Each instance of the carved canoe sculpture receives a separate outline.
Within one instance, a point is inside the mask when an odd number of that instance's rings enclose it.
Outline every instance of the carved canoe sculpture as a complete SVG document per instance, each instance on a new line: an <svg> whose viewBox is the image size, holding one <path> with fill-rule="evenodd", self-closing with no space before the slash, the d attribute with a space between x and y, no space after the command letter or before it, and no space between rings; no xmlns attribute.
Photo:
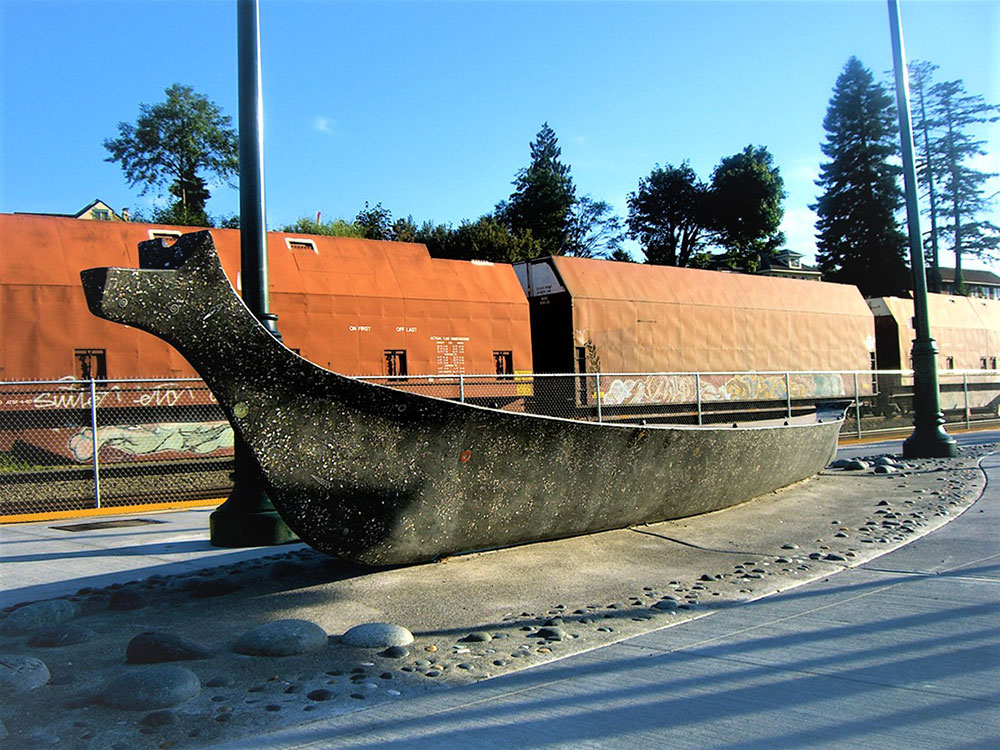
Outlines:
<svg viewBox="0 0 1000 750"><path fill-rule="evenodd" d="M160 240L140 243L140 269L94 268L80 274L91 311L100 317L146 330L175 346L204 379L258 462L273 504L289 526L311 546L352 561L380 565L420 562L448 554L540 541L677 518L722 509L809 477L827 465L836 448L840 418L786 426L702 427L599 424L488 409L361 382L317 367L282 345L256 320L225 277L209 231L184 235L169 247Z"/></svg>

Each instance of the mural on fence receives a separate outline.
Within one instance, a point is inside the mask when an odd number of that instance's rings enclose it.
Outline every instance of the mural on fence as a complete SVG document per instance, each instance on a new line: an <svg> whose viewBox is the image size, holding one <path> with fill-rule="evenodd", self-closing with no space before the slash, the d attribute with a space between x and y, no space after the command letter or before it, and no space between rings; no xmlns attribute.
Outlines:
<svg viewBox="0 0 1000 750"><path fill-rule="evenodd" d="M696 378L692 375L649 375L633 377L601 377L602 403L608 406L652 404L695 403L698 399L696 388ZM700 377L701 402L728 401L776 400L787 398L785 374L740 373L731 375L704 375ZM842 397L854 396L853 376L834 373L795 373L790 375L788 383L792 399ZM870 392L870 384L867 378L858 384L862 393Z"/></svg>

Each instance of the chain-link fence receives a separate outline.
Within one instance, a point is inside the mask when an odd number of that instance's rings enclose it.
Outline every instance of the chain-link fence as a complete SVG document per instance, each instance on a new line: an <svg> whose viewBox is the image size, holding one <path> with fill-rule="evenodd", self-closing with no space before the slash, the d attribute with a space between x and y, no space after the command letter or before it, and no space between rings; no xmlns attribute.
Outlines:
<svg viewBox="0 0 1000 750"><path fill-rule="evenodd" d="M63 381L0 383L0 519L44 512L154 504L226 498L232 487L233 433L208 389L201 380ZM545 374L364 377L359 379L432 397L445 398L489 408L606 423L702 425L770 421L778 424L812 412L822 403L848 409L842 434L849 438L912 426L913 377L910 371L853 372L765 372ZM941 407L948 425L965 426L997 420L1000 407L1000 373L993 371L940 371Z"/></svg>
<svg viewBox="0 0 1000 750"><path fill-rule="evenodd" d="M35 513L165 503L224 497L230 492L233 460L233 433L208 388L201 380L105 381L56 381L0 383L0 517Z"/></svg>

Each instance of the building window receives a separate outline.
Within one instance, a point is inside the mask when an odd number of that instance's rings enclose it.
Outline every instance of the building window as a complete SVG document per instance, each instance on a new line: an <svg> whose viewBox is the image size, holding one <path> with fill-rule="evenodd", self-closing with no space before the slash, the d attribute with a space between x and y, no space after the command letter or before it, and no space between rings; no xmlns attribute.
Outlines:
<svg viewBox="0 0 1000 750"><path fill-rule="evenodd" d="M498 375L514 375L512 360L512 351L493 351L496 373Z"/></svg>
<svg viewBox="0 0 1000 750"><path fill-rule="evenodd" d="M76 378L83 380L107 380L106 354L106 350L102 349L75 349L74 354L76 362Z"/></svg>
<svg viewBox="0 0 1000 750"><path fill-rule="evenodd" d="M92 219L100 221L110 221L111 218L109 210L105 209L96 209L92 209Z"/></svg>
<svg viewBox="0 0 1000 750"><path fill-rule="evenodd" d="M407 374L407 363L406 350L385 350L384 353L386 370L385 374L391 377L405 377Z"/></svg>
<svg viewBox="0 0 1000 750"><path fill-rule="evenodd" d="M954 370L954 358L953 356L949 356L947 357L946 358L946 368L950 370Z"/></svg>
<svg viewBox="0 0 1000 750"><path fill-rule="evenodd" d="M997 357L990 357L990 369L995 370L997 370Z"/></svg>
<svg viewBox="0 0 1000 750"><path fill-rule="evenodd" d="M987 368L987 358L985 357L981 357L981 369L986 370Z"/></svg>

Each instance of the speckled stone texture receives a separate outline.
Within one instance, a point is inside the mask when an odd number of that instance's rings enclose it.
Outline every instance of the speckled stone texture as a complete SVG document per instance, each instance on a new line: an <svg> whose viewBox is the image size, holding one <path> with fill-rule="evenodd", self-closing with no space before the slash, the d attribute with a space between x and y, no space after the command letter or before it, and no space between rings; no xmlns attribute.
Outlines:
<svg viewBox="0 0 1000 750"><path fill-rule="evenodd" d="M204 378L239 434L250 447L268 485L268 495L287 524L310 545L349 560L378 565L420 562L453 553L540 541L704 513L737 504L811 476L823 468L834 455L840 421L778 427L694 427L603 425L492 410L418 395L353 380L319 368L280 344L252 315L224 276L209 231L185 235L168 248L159 240L140 243L140 269L88 269L81 274L90 310L100 317L146 330L173 344Z"/></svg>

